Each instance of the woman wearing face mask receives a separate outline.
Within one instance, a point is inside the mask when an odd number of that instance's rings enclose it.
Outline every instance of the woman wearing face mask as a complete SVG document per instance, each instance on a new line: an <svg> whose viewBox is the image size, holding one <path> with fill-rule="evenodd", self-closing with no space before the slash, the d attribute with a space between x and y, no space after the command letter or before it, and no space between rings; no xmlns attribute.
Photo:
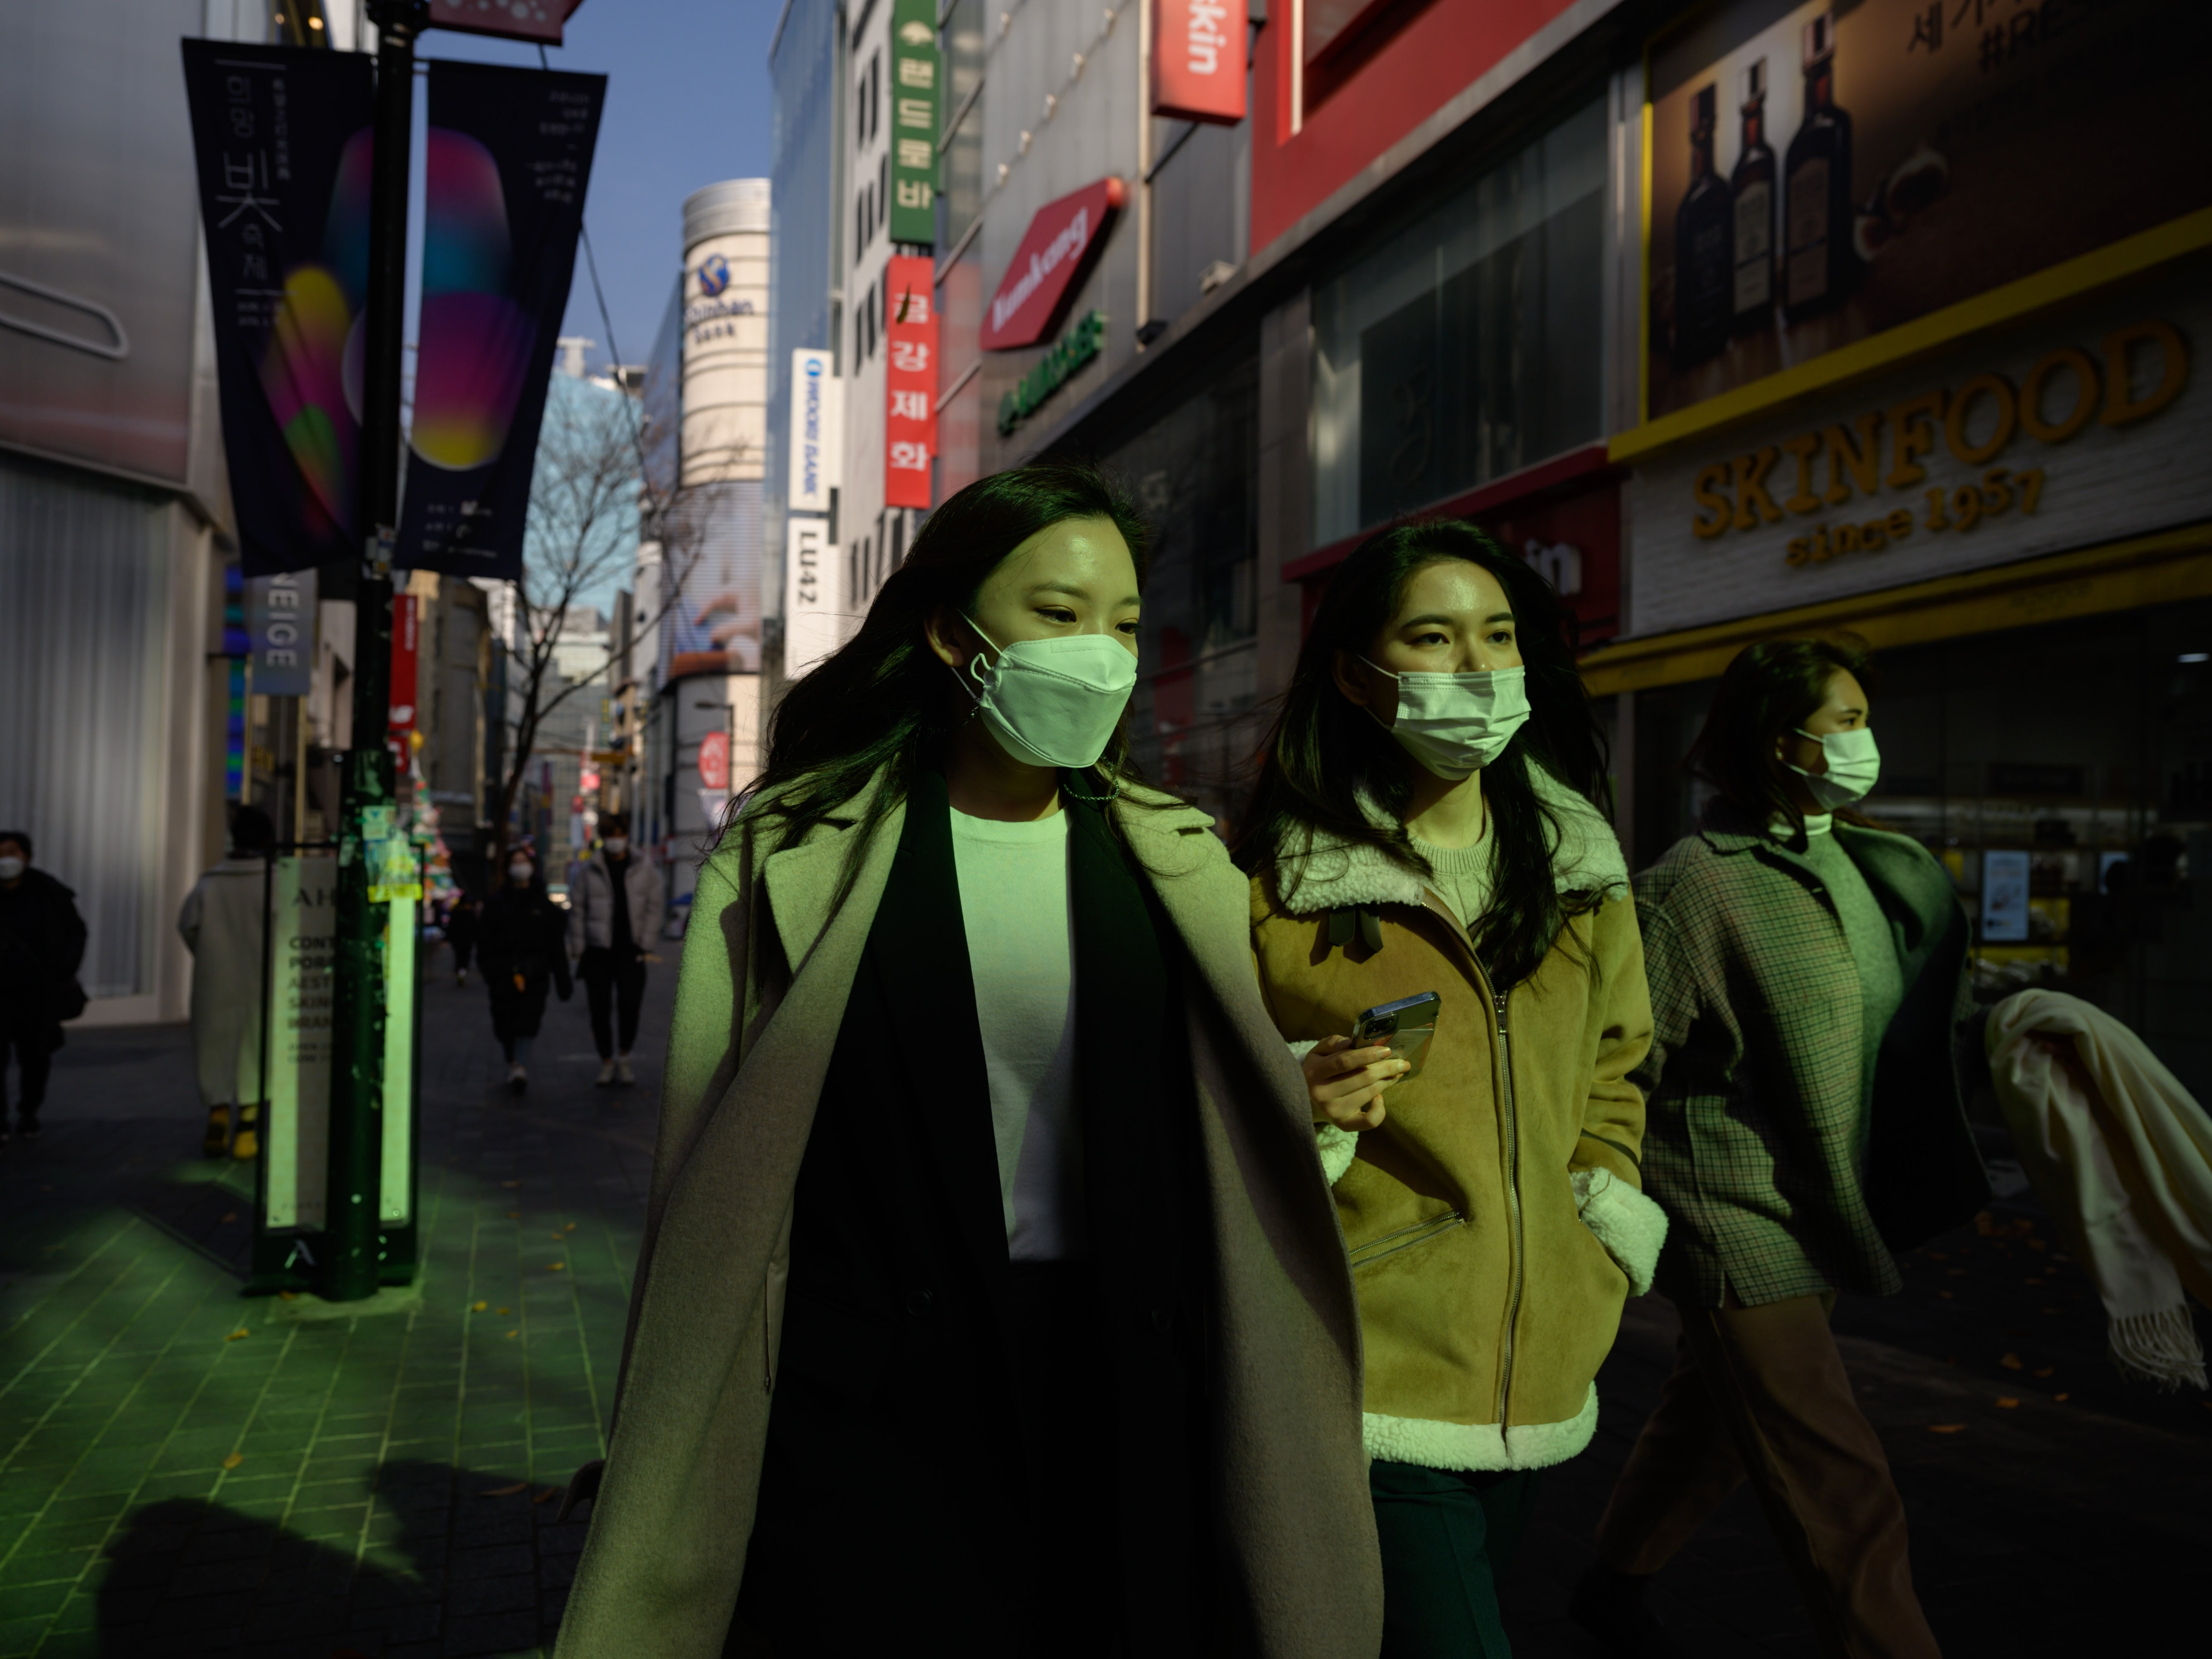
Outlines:
<svg viewBox="0 0 2212 1659"><path fill-rule="evenodd" d="M982 1656L1372 1655L1381 1600L1357 1426L1358 1333L1351 1284L1316 1159L1301 1078L1257 1000L1243 925L1243 884L1200 814L1128 776L1123 716L1134 681L1145 532L1127 503L1087 466L1048 464L981 479L935 508L849 643L795 683L775 714L767 771L700 872L680 974L658 1149L608 1459L580 1473L571 1500L597 1495L557 1651L567 1659L764 1651L816 1656L947 1650Z"/></svg>
<svg viewBox="0 0 2212 1659"><path fill-rule="evenodd" d="M1700 827L1636 880L1656 1014L1656 1040L1638 1079L1650 1094L1645 1184L1673 1220L1658 1281L1683 1319L1676 1368L1617 1486L1598 1531L1599 1560L1576 1589L1574 1616L1625 1655L1676 1653L1643 1601L1644 1585L1747 1475L1800 1583L1824 1655L1934 1656L1937 1650L1911 1587L1903 1512L1879 1439L1857 1407L1827 1324L1838 1291L1893 1295L1902 1282L1893 1256L1970 1218L1989 1194L1951 1063L1954 1016L1963 1012L1968 927L1948 874L1917 842L1880 830L1855 809L1879 776L1865 654L1844 644L1800 638L1751 646L1728 666L1689 764L1717 792Z"/></svg>
<svg viewBox="0 0 2212 1659"><path fill-rule="evenodd" d="M565 1003L573 992L565 942L567 926L562 910L551 900L532 850L525 844L509 849L504 879L483 906L477 937L477 957L489 994L494 1030L507 1063L507 1088L515 1096L527 1091L527 1063L542 1024L550 984Z"/></svg>
<svg viewBox="0 0 2212 1659"><path fill-rule="evenodd" d="M661 888L659 872L649 857L632 852L628 815L616 811L601 815L599 849L574 868L568 919L568 945L586 987L592 1029L600 1061L597 1086L635 1083L631 1051L635 1038L647 976L646 950L659 930Z"/></svg>
<svg viewBox="0 0 2212 1659"><path fill-rule="evenodd" d="M1640 948L1622 856L1593 799L1604 786L1601 743L1550 587L1471 525L1434 521L1388 530L1355 550L1330 580L1267 748L1236 857L1251 873L1249 915L1263 994L1281 1032L1300 1054L1358 1290L1366 1357L1364 1427L1386 1586L1386 1659L1505 1655L1494 1586L1534 1501L1534 1472L1580 1453L1595 1429L1595 1374L1613 1341L1624 1299L1647 1288L1665 1218L1639 1191L1644 1106L1627 1074L1644 1054L1650 1030ZM1441 998L1417 1077L1384 1048L1352 1045L1360 1012L1431 991Z"/></svg>

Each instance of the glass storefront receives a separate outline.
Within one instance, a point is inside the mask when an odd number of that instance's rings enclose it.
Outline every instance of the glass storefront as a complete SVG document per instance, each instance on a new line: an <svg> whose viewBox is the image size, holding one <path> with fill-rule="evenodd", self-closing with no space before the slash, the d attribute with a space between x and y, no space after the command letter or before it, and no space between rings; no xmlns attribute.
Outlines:
<svg viewBox="0 0 2212 1659"><path fill-rule="evenodd" d="M1131 710L1136 760L1146 776L1221 817L1231 810L1235 777L1259 741L1257 666L1257 362L1247 356L1208 378L1141 436L1104 456L1103 463L1135 499L1154 536L1145 603L1139 680Z"/></svg>
<svg viewBox="0 0 2212 1659"><path fill-rule="evenodd" d="M1949 868L1975 924L1976 995L1988 1002L2034 985L2083 997L2133 1028L2199 1098L2212 1097L2212 602L2198 602L1892 650L1880 654L1871 717L1884 757L1881 784L1865 810L1930 847ZM1636 696L1636 865L1647 866L1692 827L1708 793L1680 767L1715 690L1711 680Z"/></svg>
<svg viewBox="0 0 2212 1659"><path fill-rule="evenodd" d="M1608 131L1602 100L1588 104L1314 289L1313 545L1324 545L1601 436L1604 340L1602 278Z"/></svg>

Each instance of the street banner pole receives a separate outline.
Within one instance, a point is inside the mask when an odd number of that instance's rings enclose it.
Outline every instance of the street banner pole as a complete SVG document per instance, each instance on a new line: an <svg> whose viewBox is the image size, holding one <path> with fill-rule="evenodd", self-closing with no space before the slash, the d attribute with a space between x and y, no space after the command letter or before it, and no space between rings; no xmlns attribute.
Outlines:
<svg viewBox="0 0 2212 1659"><path fill-rule="evenodd" d="M319 1293L331 1302L366 1299L377 1291L383 1250L380 1230L386 1039L385 906L372 902L372 879L397 835L393 766L386 743L392 615L392 566L400 488L402 360L408 184L416 38L428 19L428 0L374 0L370 9L379 33L365 336L361 515L364 558L356 599L351 747L343 757L330 1132L328 1244Z"/></svg>

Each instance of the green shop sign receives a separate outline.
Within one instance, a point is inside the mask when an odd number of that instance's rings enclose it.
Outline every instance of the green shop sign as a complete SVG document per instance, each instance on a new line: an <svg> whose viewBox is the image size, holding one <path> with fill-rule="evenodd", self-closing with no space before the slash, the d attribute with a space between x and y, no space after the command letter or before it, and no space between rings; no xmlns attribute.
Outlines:
<svg viewBox="0 0 2212 1659"><path fill-rule="evenodd" d="M933 246L936 237L937 149L942 97L943 64L939 49L934 0L895 0L891 18L892 128L889 161L892 196L890 215L890 240L908 245Z"/></svg>
<svg viewBox="0 0 2212 1659"><path fill-rule="evenodd" d="M1056 392L1081 368L1099 354L1108 319L1104 313L1094 309L1083 317L1000 400L996 425L1001 436L1010 434Z"/></svg>

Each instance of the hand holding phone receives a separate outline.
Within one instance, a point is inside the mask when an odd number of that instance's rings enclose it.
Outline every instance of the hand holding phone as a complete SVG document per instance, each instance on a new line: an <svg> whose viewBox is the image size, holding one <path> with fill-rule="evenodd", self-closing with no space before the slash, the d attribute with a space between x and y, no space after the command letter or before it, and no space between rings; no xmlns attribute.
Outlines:
<svg viewBox="0 0 2212 1659"><path fill-rule="evenodd" d="M1373 1007L1357 1016L1353 1041L1365 1047L1386 1047L1393 1057L1407 1063L1397 1081L1418 1076L1424 1060L1425 1048L1435 1030L1441 1006L1440 994L1431 991Z"/></svg>
<svg viewBox="0 0 2212 1659"><path fill-rule="evenodd" d="M1300 1062L1307 1083L1314 1121L1358 1133L1378 1126L1386 1115L1380 1095L1403 1072L1403 1063L1393 1058L1386 1047L1356 1048L1352 1038L1339 1035L1321 1041Z"/></svg>

